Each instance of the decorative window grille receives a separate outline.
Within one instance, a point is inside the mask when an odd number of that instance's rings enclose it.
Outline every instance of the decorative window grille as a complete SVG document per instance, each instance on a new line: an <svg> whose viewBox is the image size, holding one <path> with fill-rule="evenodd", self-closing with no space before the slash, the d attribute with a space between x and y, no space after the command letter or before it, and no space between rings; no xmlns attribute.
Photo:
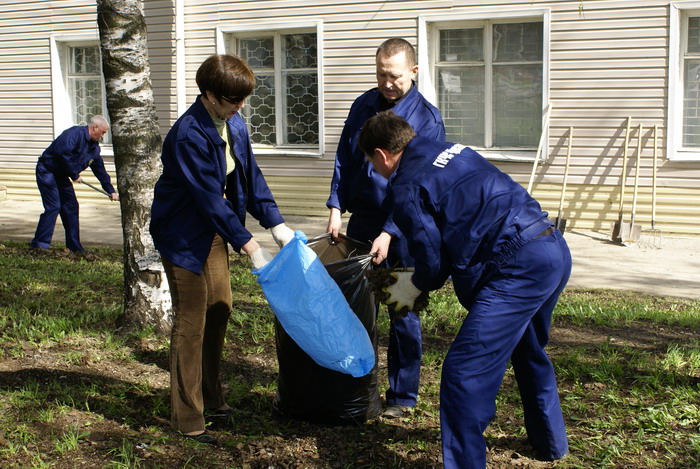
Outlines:
<svg viewBox="0 0 700 469"><path fill-rule="evenodd" d="M317 34L309 32L284 33L280 32L264 33L257 32L254 36L236 37L237 53L247 61L256 75L257 87L248 99L242 112L248 123L252 142L257 145L275 148L317 148L320 143Z"/></svg>
<svg viewBox="0 0 700 469"><path fill-rule="evenodd" d="M66 84L71 106L72 119L75 125L86 125L91 117L95 115L102 115L108 119L108 117L104 111L103 82L101 67L101 57L98 45L83 45L79 46L67 46ZM111 142L111 132L102 137L105 144Z"/></svg>

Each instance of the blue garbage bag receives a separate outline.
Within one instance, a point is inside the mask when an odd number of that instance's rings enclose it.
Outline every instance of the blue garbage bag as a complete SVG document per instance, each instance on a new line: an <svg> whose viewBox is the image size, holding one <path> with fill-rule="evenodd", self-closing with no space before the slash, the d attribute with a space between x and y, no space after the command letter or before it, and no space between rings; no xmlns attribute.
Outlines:
<svg viewBox="0 0 700 469"><path fill-rule="evenodd" d="M293 239L263 268L253 271L273 311L284 329L303 351L321 366L357 377L365 376L370 373L375 363L374 349L366 329L348 304L342 292L314 251L306 245L307 238L303 232L297 230Z"/></svg>

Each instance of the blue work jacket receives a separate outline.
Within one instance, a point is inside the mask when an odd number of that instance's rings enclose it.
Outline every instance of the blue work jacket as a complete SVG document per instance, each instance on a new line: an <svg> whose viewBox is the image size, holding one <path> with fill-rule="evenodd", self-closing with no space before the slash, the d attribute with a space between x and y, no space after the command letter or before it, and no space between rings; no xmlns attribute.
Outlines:
<svg viewBox="0 0 700 469"><path fill-rule="evenodd" d="M83 170L89 167L100 182L103 189L110 194L115 192L101 156L99 142L91 139L88 130L88 126L73 126L63 131L48 147L39 158L39 162L50 171L60 177L69 177L73 180L77 180Z"/></svg>
<svg viewBox="0 0 700 469"><path fill-rule="evenodd" d="M175 123L165 138L161 158L163 165L163 173L156 184L151 213L150 231L156 247L163 257L177 265L196 273L200 273L208 256L214 236L218 234L237 251L253 237L245 227L246 212L250 213L266 229L284 222L272 194L254 157L247 128L242 117L237 112L227 123L235 156L235 170L226 176L225 143L218 133L210 116L201 102L201 95L195 102Z"/></svg>
<svg viewBox="0 0 700 469"><path fill-rule="evenodd" d="M367 162L365 156L358 146L359 135L364 122L382 110L382 103L387 103L377 88L373 88L356 99L351 108L344 126L336 153L335 166L327 207L358 214L365 213L376 219L376 214L381 212L387 189L387 180L375 171L371 163ZM409 92L391 108L393 112L402 117L413 127L417 134L441 142L445 140L445 130L440 111L425 99L414 84ZM399 234L389 220L384 229L395 235Z"/></svg>
<svg viewBox="0 0 700 469"><path fill-rule="evenodd" d="M459 301L467 302L481 281L501 261L506 259L528 241L549 227L551 223L537 201L531 197L523 187L476 152L462 145L438 142L416 136L407 146L390 181L389 192L385 209L392 210L394 221L408 239L409 251L415 262L413 282L417 288L424 291L438 289L451 275Z"/></svg>

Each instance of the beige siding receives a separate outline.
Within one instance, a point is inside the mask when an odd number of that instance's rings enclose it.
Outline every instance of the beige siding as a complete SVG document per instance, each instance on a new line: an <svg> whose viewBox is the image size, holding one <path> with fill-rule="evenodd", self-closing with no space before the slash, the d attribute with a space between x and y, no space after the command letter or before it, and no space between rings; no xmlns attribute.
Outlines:
<svg viewBox="0 0 700 469"><path fill-rule="evenodd" d="M153 93L161 133L163 138L172 124L178 117L177 113L175 76L176 72L175 49L175 9L174 0L149 0L144 2L144 13L148 30L148 43Z"/></svg>
<svg viewBox="0 0 700 469"><path fill-rule="evenodd" d="M567 229L609 232L610 224L619 220L620 188L594 186L583 184L567 184L567 188L561 217L567 220ZM666 234L697 235L700 218L700 207L697 202L700 198L700 188L685 188L666 187L657 189L656 198L656 212L655 227ZM533 194L552 218L558 216L562 184L536 184L533 188ZM637 206L634 223L641 226L643 231L651 229L651 208L652 192L650 188L644 187L639 190L637 198ZM632 192L629 187L625 194L625 202L623 206L623 221L630 222L632 206Z"/></svg>
<svg viewBox="0 0 700 469"><path fill-rule="evenodd" d="M97 37L95 0L63 0L59 2L28 0L16 0L12 2L4 2L0 14L0 169L33 169L39 155L53 141L53 114L67 111L52 109L50 38L54 34L71 35L91 34ZM176 116L173 80L175 67L172 51L174 42L174 32L172 0L146 2L145 14L149 30L149 46L152 69L152 79L159 121L164 134ZM113 171L112 157L105 157L108 167ZM103 153L109 153L110 148L103 148ZM27 187L23 190L32 192L32 187ZM0 184L11 185L1 179Z"/></svg>
<svg viewBox="0 0 700 469"><path fill-rule="evenodd" d="M53 126L51 108L51 83L49 49L49 36L58 28L66 26L60 24L62 18L54 16L49 3L24 0L4 4L0 16L0 167L5 168L31 168L41 152L53 138ZM66 10L77 18L84 16L87 8L76 7L76 2L66 1ZM81 27L76 24L72 32L80 31Z"/></svg>
<svg viewBox="0 0 700 469"><path fill-rule="evenodd" d="M487 14L545 8L551 12L550 73L550 102L554 105L549 131L547 162L537 168L534 194L550 212L556 210L563 177L569 126L574 128L566 217L574 228L604 230L617 216L626 117L632 117L627 194L631 196L637 153L637 124L643 124L639 186L638 217L650 214L652 146L651 127L659 125L658 178L658 222L669 232L700 234L700 191L700 162L671 162L665 157L669 53L669 0L590 0L453 1L434 0L360 1L316 0L242 1L188 0L185 4L185 68L188 104L198 93L193 77L199 64L215 50L216 26L275 24L315 20L323 20L325 145L323 157L257 157L284 212L291 214L324 213L335 149L350 104L359 94L374 85L373 57L376 46L388 36L403 36L417 45L418 16L432 15ZM51 80L48 64L48 35L56 31L80 32L94 30L94 1L39 2L19 0L4 5L0 17L0 168L30 168L51 139ZM173 0L150 0L145 3L155 96L161 128L164 134L176 118ZM532 163L494 162L523 185L527 185ZM4 173L0 172L0 184L7 184L9 198L15 186L2 180ZM33 174L26 181L33 185Z"/></svg>
<svg viewBox="0 0 700 469"><path fill-rule="evenodd" d="M187 10L186 21L189 76L213 49L213 25L225 25L228 17L245 24L315 19L324 20L324 103L326 143L324 158L258 158L282 207L306 210L293 186L305 187L299 176L307 175L326 179L326 184L313 184L305 199L314 199L323 209L337 140L352 100L374 84L373 54L377 45L388 36L403 36L417 44L417 16L434 14L511 11L542 7L551 8L550 94L553 110L550 128L548 161L537 169L535 193L551 211L550 199L558 209L559 191L563 177L568 128L574 126L574 137L568 183L572 194L572 202L582 206L572 212L570 226L594 229L607 229L607 223L617 216L610 198L619 193L626 117L633 117L629 153L628 184L632 184L636 159L636 125L644 124L640 165L638 212L640 217L650 211L650 197L652 149L651 126L659 125L658 191L667 198L660 197L657 210L659 221L667 221L668 230L700 234L699 217L694 207L700 206L700 193L696 190L700 176L700 163L670 162L665 157L665 115L668 72L668 2L660 1L520 1L495 1L473 2L461 1L339 2L335 1L219 2L201 0ZM532 167L530 163L495 163L526 186ZM287 175L291 184L278 184ZM190 87L190 101L197 91Z"/></svg>
<svg viewBox="0 0 700 469"><path fill-rule="evenodd" d="M320 177L278 176L268 176L266 179L280 208L281 213L285 216L294 215L303 215L328 216L328 209L324 206L328 196L330 182L328 178Z"/></svg>

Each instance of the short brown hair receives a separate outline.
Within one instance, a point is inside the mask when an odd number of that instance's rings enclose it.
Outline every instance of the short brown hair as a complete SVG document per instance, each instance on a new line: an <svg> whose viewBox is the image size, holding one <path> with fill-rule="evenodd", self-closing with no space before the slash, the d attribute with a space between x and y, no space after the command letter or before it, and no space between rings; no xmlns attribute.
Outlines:
<svg viewBox="0 0 700 469"><path fill-rule="evenodd" d="M405 149L408 144L416 135L415 131L407 121L392 111L388 110L379 113L369 119L363 124L358 143L359 148L367 155L371 155L376 148L387 150L393 153L397 153Z"/></svg>
<svg viewBox="0 0 700 469"><path fill-rule="evenodd" d="M252 71L246 62L241 58L231 54L216 54L207 58L201 65L197 71L196 76L196 82L202 95L207 91L213 94L218 98L225 98L230 101L236 102L241 101L251 94L255 87L255 77Z"/></svg>
<svg viewBox="0 0 700 469"><path fill-rule="evenodd" d="M392 57L401 52L405 52L405 56L409 66L412 67L416 65L416 53L414 48L407 40L400 38L390 38L383 42L377 49L375 57L381 53L387 57Z"/></svg>

